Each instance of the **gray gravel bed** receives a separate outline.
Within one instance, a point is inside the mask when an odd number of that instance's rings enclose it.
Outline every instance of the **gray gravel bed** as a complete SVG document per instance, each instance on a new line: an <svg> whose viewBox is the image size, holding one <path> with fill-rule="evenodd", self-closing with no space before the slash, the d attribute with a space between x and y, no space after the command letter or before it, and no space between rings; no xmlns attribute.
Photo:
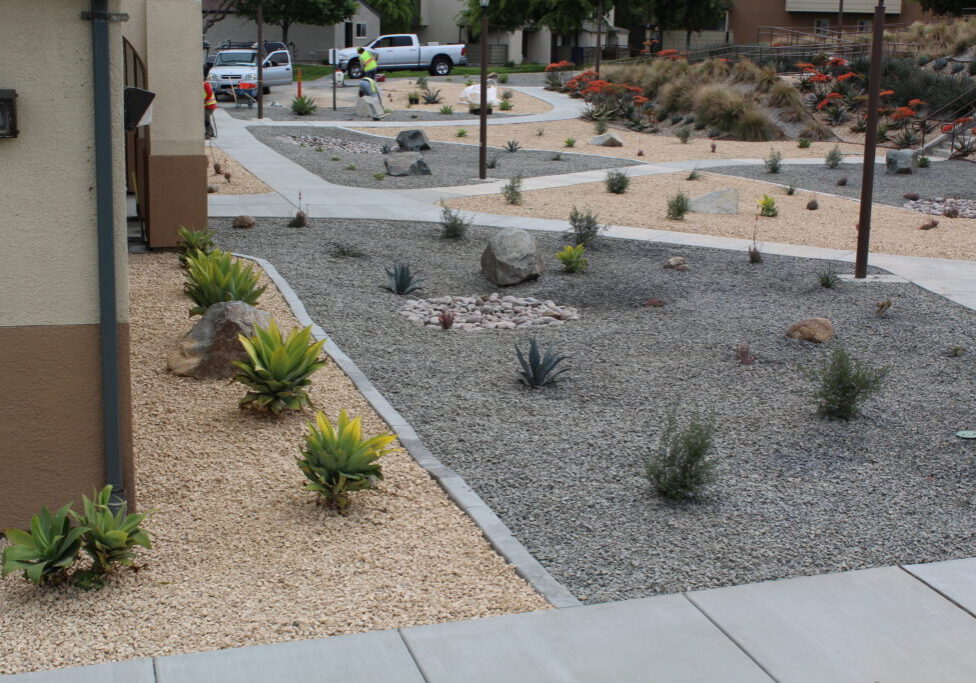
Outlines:
<svg viewBox="0 0 976 683"><path fill-rule="evenodd" d="M907 201L903 196L907 193L918 193L922 199L939 197L976 198L976 164L964 161L932 162L930 168L918 169L911 175L887 175L882 165L875 169L874 202L902 207ZM710 172L786 184L793 182L801 189L856 198L860 196L862 164L843 163L837 169L830 169L823 165L796 165L784 164L779 174L769 174L763 165L717 167L706 169ZM846 186L837 186L837 180L843 177L849 178Z"/></svg>
<svg viewBox="0 0 976 683"><path fill-rule="evenodd" d="M331 101L327 104L319 99L320 108L311 114L303 116L295 115L290 106L276 107L266 106L264 112L265 118L275 121L316 121L371 122L371 118L356 115L355 108L341 105L334 112L331 108ZM437 111L421 110L395 110L382 120L396 126L398 122L460 120L470 120L474 117L461 106L453 105L455 109L453 114L441 114ZM224 109L234 118L245 120L257 120L256 108L250 110L231 106ZM492 118L509 118L516 119L530 114L498 111L492 114Z"/></svg>
<svg viewBox="0 0 976 683"><path fill-rule="evenodd" d="M380 288L386 266L408 261L425 281L420 297L498 292L479 274L479 258L491 229L475 228L460 242L440 240L437 224L317 219L307 230L285 228L285 219L261 219L254 230L232 230L224 218L211 222L221 247L269 259L296 290L314 318L403 414L436 456L460 473L553 575L582 600L597 602L876 566L933 561L976 555L976 442L955 438L954 431L976 427L976 314L913 285L882 283L821 289L816 277L829 263L768 255L761 265L748 265L745 253L617 240L591 252L588 273L568 276L551 267L539 280L503 290L580 308L581 319L537 331L540 341L571 355L569 371L557 385L536 392L518 384L514 344L527 341L526 330L455 333L414 327L397 313L405 300ZM658 497L643 476L642 460L655 445L666 413L675 405L682 416L698 410L715 416L719 476L700 503L670 504ZM882 392L865 406L864 416L848 424L820 419L800 391L808 387L799 368L816 366L839 344L873 365L890 367ZM809 316L827 316L835 322L838 340L821 346L785 338L787 326ZM753 366L738 365L732 349L746 342L757 357ZM564 242L555 234L538 234L541 254L553 254ZM688 258L688 272L662 269L663 261L678 254ZM362 258L331 257L336 242L364 251ZM888 315L875 316L875 301L892 300ZM952 345L968 346L967 354L953 359L945 352ZM649 296L666 301L660 309L639 306Z"/></svg>
<svg viewBox="0 0 976 683"><path fill-rule="evenodd" d="M478 148L476 144L459 145L431 142L432 149L423 153L432 174L427 176L386 177L378 181L372 174L386 171L381 150L383 144L396 145L394 138L385 138L344 130L325 130L314 128L269 127L255 126L247 129L261 142L329 182L346 186L405 189L451 186L478 183ZM491 147L488 154L488 159L497 158L497 167L487 169L488 179L510 178L520 173L525 177L561 174L590 170L634 165L633 161L593 155L561 153L560 161L553 161L554 152L521 150L514 153ZM302 147L289 140L287 136L314 136L333 143L322 145L323 152L316 151L316 146ZM371 148L370 153L354 152L339 148L342 143L357 143ZM477 129L469 129L469 136L476 136Z"/></svg>

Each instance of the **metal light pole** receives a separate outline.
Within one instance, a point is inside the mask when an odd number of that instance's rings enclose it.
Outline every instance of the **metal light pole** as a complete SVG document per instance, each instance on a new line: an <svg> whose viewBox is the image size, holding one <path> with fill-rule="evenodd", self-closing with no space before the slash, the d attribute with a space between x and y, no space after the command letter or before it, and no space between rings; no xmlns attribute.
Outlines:
<svg viewBox="0 0 976 683"><path fill-rule="evenodd" d="M264 52L263 29L263 3L259 2L257 8L256 16L257 30L257 51L256 55L257 65L257 115L258 119L263 119L263 70Z"/></svg>
<svg viewBox="0 0 976 683"><path fill-rule="evenodd" d="M872 45L868 89L868 109L866 135L864 150L857 245L854 277L858 279L866 278L872 212L873 190L879 111L882 46L884 27L884 0L879 0L874 12Z"/></svg>
<svg viewBox="0 0 976 683"><path fill-rule="evenodd" d="M843 32L844 10L844 0L839 0L838 21L838 34L840 39L842 39Z"/></svg>
<svg viewBox="0 0 976 683"><path fill-rule="evenodd" d="M480 55L480 138L479 161L479 179L486 179L487 135L487 45L487 38L488 22L487 11L490 0L478 0L481 8Z"/></svg>

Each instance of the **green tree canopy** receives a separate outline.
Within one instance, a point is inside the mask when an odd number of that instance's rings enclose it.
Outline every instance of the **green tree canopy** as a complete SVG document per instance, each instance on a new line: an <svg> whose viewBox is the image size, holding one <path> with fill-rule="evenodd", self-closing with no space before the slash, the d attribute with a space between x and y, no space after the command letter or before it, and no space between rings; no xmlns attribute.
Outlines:
<svg viewBox="0 0 976 683"><path fill-rule="evenodd" d="M236 7L244 16L253 20L257 17L258 5L262 6L264 23L282 27L282 42L287 43L288 31L291 24L305 24L321 26L333 25L352 17L358 7L357 0L236 0Z"/></svg>
<svg viewBox="0 0 976 683"><path fill-rule="evenodd" d="M964 9L974 7L972 0L916 0L917 4L924 10L933 14L944 15L960 16L964 13Z"/></svg>
<svg viewBox="0 0 976 683"><path fill-rule="evenodd" d="M570 34L580 30L585 22L595 20L601 8L600 0L491 0L488 9L488 17L489 25L492 30L513 31L531 24L547 28L559 34ZM475 34L480 30L481 9L478 0L467 0L467 6L457 17L458 25L466 27ZM601 7L605 14L614 7L614 0L604 0Z"/></svg>

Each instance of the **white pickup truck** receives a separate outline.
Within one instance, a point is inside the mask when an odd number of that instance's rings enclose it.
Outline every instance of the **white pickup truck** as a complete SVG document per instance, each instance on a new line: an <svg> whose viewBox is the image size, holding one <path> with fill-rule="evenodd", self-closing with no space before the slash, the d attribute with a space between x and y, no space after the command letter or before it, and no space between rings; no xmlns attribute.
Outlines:
<svg viewBox="0 0 976 683"><path fill-rule="evenodd" d="M256 82L257 74L257 49L230 49L218 52L208 75L208 79L216 95L236 87L241 82ZM266 56L262 74L265 93L269 92L271 86L282 85L289 85L293 82L291 57L287 50L276 50Z"/></svg>
<svg viewBox="0 0 976 683"><path fill-rule="evenodd" d="M441 76L449 74L454 66L467 65L466 46L462 44L448 44L430 43L422 45L415 34L390 34L381 36L364 46L376 54L379 70L384 71L425 69L431 74ZM358 79L364 74L356 48L347 48L337 51L338 67L346 72L349 78Z"/></svg>

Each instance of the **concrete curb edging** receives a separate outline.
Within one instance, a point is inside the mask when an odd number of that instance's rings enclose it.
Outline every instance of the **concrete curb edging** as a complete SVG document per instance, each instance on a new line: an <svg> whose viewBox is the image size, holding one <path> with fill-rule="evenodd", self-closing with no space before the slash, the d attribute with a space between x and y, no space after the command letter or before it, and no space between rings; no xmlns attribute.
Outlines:
<svg viewBox="0 0 976 683"><path fill-rule="evenodd" d="M540 564L495 513L466 483L463 478L436 458L401 414L395 409L347 354L341 350L311 318L299 297L271 263L259 257L234 253L237 257L250 260L258 264L279 289L293 313L302 325L311 326L315 340L327 339L324 350L349 378L383 420L388 424L411 457L441 486L452 500L471 518L494 549L541 595L556 608L575 607L582 604Z"/></svg>

